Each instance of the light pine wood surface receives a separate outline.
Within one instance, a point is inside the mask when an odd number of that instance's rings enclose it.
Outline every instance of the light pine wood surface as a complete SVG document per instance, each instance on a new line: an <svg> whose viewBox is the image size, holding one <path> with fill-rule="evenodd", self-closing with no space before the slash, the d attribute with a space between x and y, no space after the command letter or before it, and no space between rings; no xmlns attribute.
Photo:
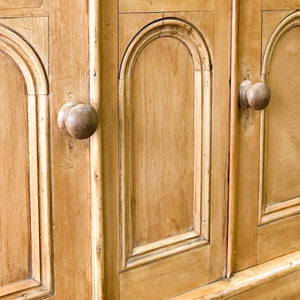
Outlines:
<svg viewBox="0 0 300 300"><path fill-rule="evenodd" d="M1 151L0 149L2 163L1 164L1 192L0 229L1 242L0 253L0 286L1 286L27 278L30 272L29 266L30 261L30 197L28 189L29 183L29 164L28 129L28 113L26 92L24 79L16 63L6 54L0 52L0 58L1 82L4 84L0 95L1 107L6 108L1 110ZM19 105L16 111L16 101ZM16 134L11 135L12 131Z"/></svg>
<svg viewBox="0 0 300 300"><path fill-rule="evenodd" d="M89 20L87 3L75 2L41 1L0 1L0 20L1 76L3 85L1 89L1 102L3 107L1 121L1 175L1 250L0 295L1 299L39 299L46 297L53 299L92 299L91 226L91 199L89 141L78 142L66 136L59 131L56 124L57 112L62 105L73 97L82 102L89 102Z"/></svg>
<svg viewBox="0 0 300 300"><path fill-rule="evenodd" d="M236 129L238 140L238 154L236 159L237 167L235 186L236 190L236 225L233 234L233 240L235 244L233 251L234 270L238 271L272 259L299 249L298 237L299 233L299 205L298 160L299 150L297 146L299 137L297 126L297 104L299 68L296 57L299 50L299 15L291 9L295 8L295 1L264 2L257 1L257 3L241 1L240 6L238 66L238 72L239 82L248 79L254 82L264 81L271 88L271 103L264 111L260 112L249 109L238 109L238 123ZM247 42L251 39L251 45Z"/></svg>
<svg viewBox="0 0 300 300"><path fill-rule="evenodd" d="M48 14L48 0L4 0L6 1L1 1L0 6L0 13L1 17L24 17L24 16L28 17L43 16L47 16Z"/></svg>
<svg viewBox="0 0 300 300"><path fill-rule="evenodd" d="M120 13L137 12L156 12L179 11L189 11L210 10L214 10L214 0L188 0L182 1L174 0L176 1L168 0L164 0L160 1L156 0L152 1L148 0L121 0L119 3L119 9Z"/></svg>
<svg viewBox="0 0 300 300"><path fill-rule="evenodd" d="M197 2L198 8L186 2L130 2L120 2L119 11L116 1L106 1L102 4L101 41L101 89L103 191L104 211L104 267L105 271L104 296L109 299L160 299L225 276L227 189L229 122L228 81L222 79L228 78L230 42L230 1L219 4Z"/></svg>
<svg viewBox="0 0 300 300"><path fill-rule="evenodd" d="M96 1L0 0L0 134L0 299L91 299L95 300L184 299L298 299L300 275L300 188L299 117L299 70L300 0L228 0L224 1L184 0L110 0ZM57 125L57 114L62 105L71 100L91 104L100 119L97 131L90 139L78 140L60 131ZM238 107L238 84L247 79L268 84L272 95L270 105L262 112Z"/></svg>

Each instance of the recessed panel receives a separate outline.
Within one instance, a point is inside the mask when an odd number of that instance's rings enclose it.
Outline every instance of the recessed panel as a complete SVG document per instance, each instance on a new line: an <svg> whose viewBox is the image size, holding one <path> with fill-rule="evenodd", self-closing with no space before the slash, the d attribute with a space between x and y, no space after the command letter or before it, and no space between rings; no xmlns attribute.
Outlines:
<svg viewBox="0 0 300 300"><path fill-rule="evenodd" d="M139 246L193 230L193 170L194 166L193 151L194 90L193 65L190 54L184 44L177 39L165 37L157 39L148 45L139 56L133 69L132 86L132 123L131 176L131 194L134 210L134 246Z"/></svg>
<svg viewBox="0 0 300 300"><path fill-rule="evenodd" d="M49 153L48 139L49 117L47 96L48 92L47 78L40 60L30 45L19 35L13 30L0 24L0 103L1 107L0 116L0 155L1 159L0 172L1 176L0 187L0 287L0 297L18 298L22 293L22 297L35 299L49 294L51 287L51 245L49 220L50 212L48 152Z"/></svg>
<svg viewBox="0 0 300 300"><path fill-rule="evenodd" d="M127 49L122 62L120 76L120 98L119 109L121 141L120 155L121 163L121 212L122 222L123 268L130 267L192 248L208 244L209 232L209 186L210 176L208 171L210 167L210 96L211 82L210 59L206 45L197 31L187 23L177 19L168 18L151 23L136 36Z"/></svg>
<svg viewBox="0 0 300 300"><path fill-rule="evenodd" d="M29 170L28 128L28 117L27 100L25 82L22 74L13 60L1 51L0 52L0 119L0 157L1 161L0 170L0 208L0 286L17 281L28 278L30 274L30 222Z"/></svg>
<svg viewBox="0 0 300 300"><path fill-rule="evenodd" d="M264 182L265 194L267 205L271 205L300 197L300 120L299 116L300 106L300 27L295 27L284 34L275 47L270 64L269 78L268 82L272 93L272 98L270 104L265 113L265 167Z"/></svg>
<svg viewBox="0 0 300 300"><path fill-rule="evenodd" d="M263 55L262 68L262 79L269 85L271 92L271 101L268 107L261 112L260 141L259 204L260 202L259 217L259 224L263 224L300 213L300 163L299 165L300 153L299 149L300 141L300 135L298 129L300 124L298 116L300 93L299 84L300 82L299 43L300 33L300 13L297 11L287 15L276 12L263 15L263 20L267 19L274 15L272 29L268 27L264 31L262 44L267 44ZM274 29L274 20L277 20L277 25Z"/></svg>

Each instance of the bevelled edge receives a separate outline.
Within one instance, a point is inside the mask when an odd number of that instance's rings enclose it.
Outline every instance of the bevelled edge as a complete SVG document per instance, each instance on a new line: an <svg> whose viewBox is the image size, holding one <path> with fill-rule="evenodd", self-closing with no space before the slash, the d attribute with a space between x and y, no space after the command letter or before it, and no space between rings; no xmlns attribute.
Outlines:
<svg viewBox="0 0 300 300"><path fill-rule="evenodd" d="M252 289L271 282L298 271L300 271L300 250L291 254L285 255L267 262L236 273L231 278L220 280L215 282L171 298L166 298L169 300L194 300L223 299L234 296L241 293L246 292Z"/></svg>
<svg viewBox="0 0 300 300"><path fill-rule="evenodd" d="M49 87L48 80L45 69L40 59L31 45L12 29L0 23L0 49L12 58L16 63L20 69L24 77L26 83L27 91L28 95L49 95Z"/></svg>

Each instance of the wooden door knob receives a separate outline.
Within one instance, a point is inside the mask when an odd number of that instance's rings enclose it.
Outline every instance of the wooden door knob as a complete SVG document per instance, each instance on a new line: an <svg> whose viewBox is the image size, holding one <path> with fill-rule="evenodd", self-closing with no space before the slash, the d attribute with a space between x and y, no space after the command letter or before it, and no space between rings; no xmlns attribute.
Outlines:
<svg viewBox="0 0 300 300"><path fill-rule="evenodd" d="M98 119L97 112L93 108L93 107L87 104L83 104L76 101L69 101L61 107L57 117L58 127L65 132L71 136L78 139L84 139L89 137L96 131L98 124Z"/></svg>
<svg viewBox="0 0 300 300"><path fill-rule="evenodd" d="M248 108L250 107L256 110L263 110L269 104L271 96L271 93L269 87L264 83L258 82L260 83L254 83L254 84L249 80L245 80L240 84L239 89L239 102L241 107Z"/></svg>

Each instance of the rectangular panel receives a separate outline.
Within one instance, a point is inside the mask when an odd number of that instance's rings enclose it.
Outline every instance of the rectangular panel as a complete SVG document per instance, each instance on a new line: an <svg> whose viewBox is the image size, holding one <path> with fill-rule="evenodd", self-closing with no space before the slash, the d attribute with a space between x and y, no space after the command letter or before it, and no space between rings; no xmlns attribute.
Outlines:
<svg viewBox="0 0 300 300"><path fill-rule="evenodd" d="M299 9L300 7L300 0L275 0L277 1L271 0L263 0L263 10L271 10L290 9Z"/></svg>
<svg viewBox="0 0 300 300"><path fill-rule="evenodd" d="M15 17L36 16L44 16L48 15L48 0L0 0L0 17Z"/></svg>
<svg viewBox="0 0 300 300"><path fill-rule="evenodd" d="M299 215L277 221L273 223L264 225L258 228L258 263L261 263L276 257L287 254L300 249L300 217Z"/></svg>
<svg viewBox="0 0 300 300"><path fill-rule="evenodd" d="M147 12L180 11L187 11L208 10L214 10L214 0L183 0L185 1L179 0L138 0L119 0L119 9L120 13L139 12Z"/></svg>

